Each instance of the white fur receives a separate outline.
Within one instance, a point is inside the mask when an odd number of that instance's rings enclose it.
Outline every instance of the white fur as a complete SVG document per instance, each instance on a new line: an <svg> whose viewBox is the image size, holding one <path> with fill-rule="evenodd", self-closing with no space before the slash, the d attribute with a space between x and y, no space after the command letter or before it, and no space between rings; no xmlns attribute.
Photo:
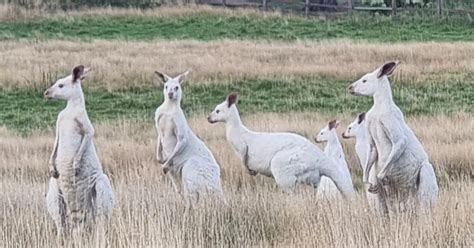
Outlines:
<svg viewBox="0 0 474 248"><path fill-rule="evenodd" d="M346 139L351 138L355 138L356 142L355 145L355 149L364 175L366 171L367 154L369 149L369 145L367 139L367 130L365 118L360 118L361 113L353 122L349 124L345 131L343 132L342 137ZM380 202L379 195L368 192L369 186L368 184L364 184L367 200L370 206L373 210L380 209ZM373 182L376 181L376 169L373 169L368 172L369 174L369 182ZM378 165L374 165L375 168ZM365 115L365 113L362 114Z"/></svg>
<svg viewBox="0 0 474 248"><path fill-rule="evenodd" d="M52 176L49 183L49 188L46 199L47 209L58 227L59 233L78 230L82 227L92 227L96 221L106 219L110 217L114 204L114 195L108 177L104 174L93 143L94 130L86 112L83 92L81 86L81 81L86 75L89 70L79 66L74 69L73 74L59 80L45 92L45 98L67 100L67 107L61 111L56 122L56 136L53 151L49 163L49 169Z"/></svg>
<svg viewBox="0 0 474 248"><path fill-rule="evenodd" d="M335 127L330 124L326 125L316 136L315 141L318 143L327 142L324 152L329 158L333 160L335 164L343 174L343 178L347 183L352 185L352 181L350 173L345 157L344 153L343 148L339 140L338 135L336 131L338 126L339 126L339 122L334 122ZM325 197L335 197L339 195L336 185L329 179L324 176L321 179L321 183L318 189L318 195Z"/></svg>
<svg viewBox="0 0 474 248"><path fill-rule="evenodd" d="M372 72L367 74L349 86L350 94L372 96L375 102L366 115L369 150L367 154L366 169L364 176L364 182L370 183L369 191L384 194L387 206L391 209L397 209L404 206L413 195L425 207L432 204L437 200L438 188L433 168L422 145L405 122L403 114L393 100L391 86L388 78L397 66L399 62L389 62ZM369 181L369 173L371 169L377 170L376 181ZM374 164L378 166L372 168Z"/></svg>
<svg viewBox="0 0 474 248"><path fill-rule="evenodd" d="M196 198L203 194L212 193L222 194L220 178L220 168L211 152L203 142L194 133L188 125L183 111L180 106L182 91L181 85L187 73L181 75L175 78L157 72L160 78L165 82L163 86L164 102L157 109L155 113L155 124L158 136L156 153L158 161L160 162L165 173L169 171L169 175L178 193L183 193L189 197Z"/></svg>
<svg viewBox="0 0 474 248"><path fill-rule="evenodd" d="M351 197L355 194L352 184L343 177L344 172L340 169L316 146L306 139L298 135L291 133L279 133L257 132L247 129L242 123L236 105L237 95L231 94L224 102L216 106L208 118L210 123L225 122L226 137L238 155L242 160L245 167L251 175L261 174L269 177L273 177L278 185L285 189L292 189L298 184L306 184L315 187L319 186L321 176L326 176L333 180L344 197Z"/></svg>

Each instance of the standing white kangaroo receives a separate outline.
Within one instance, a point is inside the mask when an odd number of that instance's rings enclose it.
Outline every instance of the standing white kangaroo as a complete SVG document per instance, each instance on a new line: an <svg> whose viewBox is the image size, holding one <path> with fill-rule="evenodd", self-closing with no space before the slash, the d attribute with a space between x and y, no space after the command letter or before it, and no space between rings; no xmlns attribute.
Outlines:
<svg viewBox="0 0 474 248"><path fill-rule="evenodd" d="M380 194L385 198L389 209L395 209L399 207L403 207L413 195L424 208L431 205L437 200L438 187L434 170L422 145L405 122L403 114L393 99L391 87L388 77L392 74L399 62L389 62L372 72L368 73L348 87L350 94L372 96L374 101L372 108L366 113L367 129L367 135L369 146L364 176L364 182L370 184L369 192ZM374 164L377 164L376 181L369 182L369 174Z"/></svg>
<svg viewBox="0 0 474 248"><path fill-rule="evenodd" d="M53 150L49 163L49 169L51 177L49 184L49 190L46 198L48 211L56 223L59 235L66 232L80 230L84 227L91 227L97 221L104 220L110 217L114 204L114 194L108 177L104 174L93 143L94 130L86 111L84 97L81 86L81 82L90 70L81 65L74 68L71 75L60 79L43 94L46 99L59 99L67 101L67 106L59 113L56 125L56 135Z"/></svg>
<svg viewBox="0 0 474 248"><path fill-rule="evenodd" d="M187 72L176 77L172 78L160 72L155 72L163 83L164 102L158 107L155 113L155 123L157 134L157 144L156 155L158 160L162 165L163 173L168 173L178 194L184 193L186 196L196 198L203 194L212 193L216 193L221 196L220 168L211 152L203 142L194 133L188 125L183 111L181 108L182 89L181 85L186 77Z"/></svg>
<svg viewBox="0 0 474 248"><path fill-rule="evenodd" d="M319 186L321 176L325 176L329 178L333 181L344 197L348 198L354 196L354 190L352 184L345 179L343 171L316 146L306 139L298 135L290 133L279 133L257 132L249 130L242 124L236 104L239 96L235 93L231 93L224 102L216 106L208 118L209 123L225 122L226 137L236 152L240 157L245 167L251 175L261 174L269 177L273 177L278 185L285 189L292 189L298 184L306 184L315 187Z"/></svg>
<svg viewBox="0 0 474 248"><path fill-rule="evenodd" d="M362 169L363 175L366 173L366 169L367 155L369 149L369 145L367 139L367 130L365 118L366 112L359 114L353 122L349 124L345 131L342 134L342 138L346 139L355 138L356 141L355 146L356 153L359 160L360 165ZM369 189L369 184L364 184L367 200L370 207L374 210L381 209L380 201L384 199L380 199L380 195L371 193L367 190ZM368 178L369 182L375 182L376 178L377 164L374 164L374 169L370 170Z"/></svg>
<svg viewBox="0 0 474 248"><path fill-rule="evenodd" d="M324 152L327 156L335 162L335 164L343 173L344 180L345 180L352 185L352 181L350 173L345 157L344 153L343 148L339 140L336 130L340 123L336 120L332 120L316 135L315 140L316 143L320 143L327 142ZM337 188L331 180L323 176L318 190L318 195L326 197L334 197L339 195Z"/></svg>

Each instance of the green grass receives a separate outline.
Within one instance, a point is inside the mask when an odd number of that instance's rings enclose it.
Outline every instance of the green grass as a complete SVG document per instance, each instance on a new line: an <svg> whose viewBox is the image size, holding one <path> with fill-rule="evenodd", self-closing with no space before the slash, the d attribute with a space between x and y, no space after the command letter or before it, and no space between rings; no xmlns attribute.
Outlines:
<svg viewBox="0 0 474 248"><path fill-rule="evenodd" d="M232 82L220 85L200 85L191 83L184 90L183 109L189 114L202 114L207 113L224 100L226 95L231 91L238 91L241 95L239 105L240 110L244 114L263 112L313 111L330 114L345 113L356 113L367 110L371 105L371 99L367 97L357 97L346 94L347 80L338 80L330 78L316 77L300 77L287 79L251 79ZM474 84L452 83L424 84L426 85L395 82L394 87L394 93L396 101L407 115L448 113L463 112L474 113ZM155 109L163 100L161 90L157 88L131 88L111 92L99 89L85 92L88 112L91 119L94 122L121 119L134 119L152 122ZM15 90L0 90L0 124L25 134L35 130L53 127L58 113L66 104L62 101L44 101L42 97L43 89L34 90L22 89Z"/></svg>
<svg viewBox="0 0 474 248"><path fill-rule="evenodd" d="M265 39L272 40L323 39L344 38L370 40L385 42L402 41L474 41L474 24L467 20L441 20L427 16L420 16L411 14L396 18L366 14L358 14L353 16L326 21L318 20L309 20L295 17L261 16L256 14L250 15L230 15L203 13L190 13L186 15L170 17L156 17L133 15L126 16L110 15L85 15L63 18L58 17L23 20L13 20L0 22L0 40L8 40L24 38L29 39L80 39L84 40L97 39L116 39L139 40L168 39L186 39L209 40L228 38L233 39Z"/></svg>

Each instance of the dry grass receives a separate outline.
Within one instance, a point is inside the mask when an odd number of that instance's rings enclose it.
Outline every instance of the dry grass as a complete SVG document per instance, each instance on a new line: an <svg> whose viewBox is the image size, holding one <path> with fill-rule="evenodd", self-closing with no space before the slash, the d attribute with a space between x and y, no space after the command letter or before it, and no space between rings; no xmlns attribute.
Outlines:
<svg viewBox="0 0 474 248"><path fill-rule="evenodd" d="M471 82L474 69L474 43L403 43L387 44L350 41L298 42L231 41L224 40L207 42L191 41L167 41L145 42L109 41L75 42L71 41L46 41L34 42L20 41L0 43L0 76L0 88L35 86L49 84L59 76L69 72L74 65L83 64L93 67L94 75L88 83L94 87L115 88L149 85L153 79L153 71L157 69L170 74L175 75L189 69L192 73L192 81L203 83L228 81L236 78L274 76L286 77L294 75L324 74L353 79L371 70L388 60L399 59L402 63L397 77L416 83L423 82L441 82L464 81Z"/></svg>
<svg viewBox="0 0 474 248"><path fill-rule="evenodd" d="M409 122L425 146L441 180L441 201L431 218L416 218L411 214L400 214L388 221L366 211L366 207L361 198L350 204L338 202L316 202L314 191L306 187L294 194L284 194L274 187L272 180L260 176L254 177L248 176L225 140L223 125L212 126L206 122L204 116L193 117L189 123L211 148L222 167L222 179L226 196L229 204L224 207L208 201L184 215L184 204L174 193L168 180L162 174L154 159L154 134L152 123L136 123L127 121L97 124L95 141L102 161L113 182L119 202L114 214L105 242L111 247L155 247L264 246L274 245L279 246L366 247L452 247L469 246L473 245L472 230L474 223L473 206L474 196L472 179L473 167L471 152L474 145L474 117L464 114L452 116L426 117L409 118ZM43 204L47 178L47 160L53 140L52 132L36 133L27 138L18 137L8 130L0 129L0 208L4 212L0 216L2 233L0 247L50 247L57 246L53 224L46 214ZM249 127L260 130L292 130L310 137L330 118L316 113L295 113L284 115L268 114L245 116L244 120ZM359 182L360 173L354 155L351 141L344 141L355 181ZM79 246L97 246L96 240L81 241ZM349 116L339 116L344 126L353 119ZM448 176L451 170L459 171L460 176Z"/></svg>
<svg viewBox="0 0 474 248"><path fill-rule="evenodd" d="M174 5L162 6L158 8L149 8L145 9L133 8L115 8L111 7L101 8L98 7L92 8L83 7L78 10L72 10L64 11L59 8L48 9L40 6L28 9L14 4L0 4L0 20L9 20L43 18L59 18L79 16L105 15L112 16L135 16L158 17L176 17L185 16L191 14L212 14L235 15L242 16L249 15L270 16L276 16L281 15L278 11L262 12L257 9L247 8L241 8L233 9L200 5L192 5L184 6Z"/></svg>

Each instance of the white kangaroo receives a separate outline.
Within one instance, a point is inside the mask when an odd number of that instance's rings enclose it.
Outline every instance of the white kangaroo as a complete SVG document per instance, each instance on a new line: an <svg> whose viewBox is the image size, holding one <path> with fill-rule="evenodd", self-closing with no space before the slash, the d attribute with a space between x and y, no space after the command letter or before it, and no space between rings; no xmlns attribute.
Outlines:
<svg viewBox="0 0 474 248"><path fill-rule="evenodd" d="M366 169L367 155L369 149L369 145L367 139L367 130L365 118L366 112L359 114L353 122L349 124L345 131L342 134L342 138L346 139L355 138L356 142L355 145L355 149L360 165L362 169L363 175L366 173ZM373 210L377 210L381 209L380 201L383 201L383 199L379 199L381 195L370 193L368 190L369 186L368 184L364 184L367 200L370 206ZM377 169L373 169L368 172L369 174L369 182L376 182L376 173ZM377 163L372 166L377 167Z"/></svg>
<svg viewBox="0 0 474 248"><path fill-rule="evenodd" d="M46 197L47 209L57 225L59 235L71 231L83 230L83 227L92 227L97 220L105 220L110 217L114 204L114 194L108 177L104 174L93 143L94 130L86 111L84 97L81 86L81 82L90 70L81 65L74 68L71 75L60 79L43 94L46 99L59 99L67 101L67 106L59 113L56 125L56 134L53 151L50 158L49 165L50 176L49 189Z"/></svg>
<svg viewBox="0 0 474 248"><path fill-rule="evenodd" d="M213 155L204 143L194 133L189 126L180 105L182 96L182 89L181 85L186 77L187 72L176 77L172 78L160 72L155 72L163 83L164 102L158 107L155 113L155 122L157 134L157 144L156 155L158 160L162 165L163 173L168 173L177 192L191 198L197 199L200 195L211 193L216 193L221 196L220 168Z"/></svg>
<svg viewBox="0 0 474 248"><path fill-rule="evenodd" d="M436 201L438 193L438 187L434 170L422 145L405 122L403 114L393 99L391 87L388 77L392 74L399 62L389 62L372 72L368 73L348 87L350 94L372 96L374 101L372 108L366 114L368 140L369 146L365 168L364 181L369 184L369 192L383 195L389 208L393 210L403 206L414 196L422 206L427 207L432 205ZM374 164L377 164L376 181L369 182L369 174Z"/></svg>
<svg viewBox="0 0 474 248"><path fill-rule="evenodd" d="M224 102L216 106L208 118L209 123L225 122L226 137L242 160L245 167L251 175L261 174L269 177L273 177L278 185L284 189L292 189L298 184L306 184L315 187L319 186L321 176L325 176L329 178L333 181L344 197L349 198L354 195L354 190L352 184L344 179L344 172L316 146L306 139L296 134L290 133L279 133L257 132L249 130L242 124L236 104L239 96L235 93L231 93Z"/></svg>
<svg viewBox="0 0 474 248"><path fill-rule="evenodd" d="M339 140L336 130L340 123L336 120L332 120L316 135L315 140L316 143L320 143L327 142L324 152L327 156L335 162L335 164L343 173L344 180L345 180L352 185L352 181L350 173L345 157L344 153L343 148ZM323 176L318 190L318 195L325 197L334 197L339 195L337 188L331 180Z"/></svg>

